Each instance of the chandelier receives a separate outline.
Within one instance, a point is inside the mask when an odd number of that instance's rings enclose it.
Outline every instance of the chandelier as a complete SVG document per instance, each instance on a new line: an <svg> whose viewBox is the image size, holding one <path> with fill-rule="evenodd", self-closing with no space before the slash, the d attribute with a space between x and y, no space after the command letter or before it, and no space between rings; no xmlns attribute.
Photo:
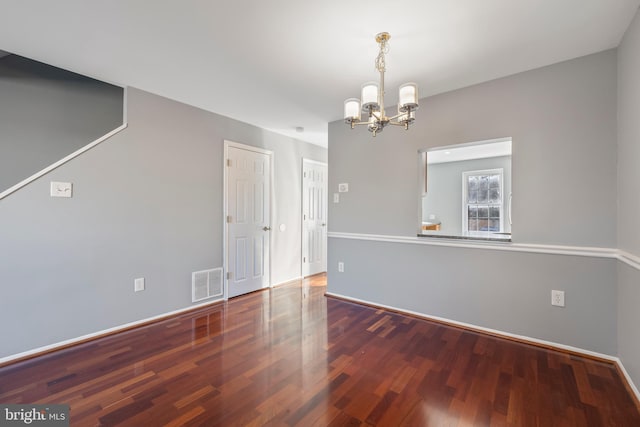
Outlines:
<svg viewBox="0 0 640 427"><path fill-rule="evenodd" d="M386 116L384 105L384 75L386 70L385 55L389 50L388 42L390 35L386 32L382 32L376 35L376 41L379 45L379 53L375 60L375 68L380 73L379 84L375 82L368 82L362 85L361 99L351 98L344 101L344 120L353 129L357 125L366 125L374 137L389 124L399 126L403 126L406 130L415 119L415 111L418 107L418 88L416 83L405 83L399 87L398 113L390 118ZM367 114L367 119L361 120L361 113Z"/></svg>

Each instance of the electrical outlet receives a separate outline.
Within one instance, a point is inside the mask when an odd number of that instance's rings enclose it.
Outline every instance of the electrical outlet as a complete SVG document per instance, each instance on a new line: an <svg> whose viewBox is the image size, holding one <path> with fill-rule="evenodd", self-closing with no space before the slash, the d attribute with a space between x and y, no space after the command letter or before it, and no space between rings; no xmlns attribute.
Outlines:
<svg viewBox="0 0 640 427"><path fill-rule="evenodd" d="M145 289L145 279L143 278L138 278L134 280L134 292L138 292L146 290Z"/></svg>
<svg viewBox="0 0 640 427"><path fill-rule="evenodd" d="M338 272L344 272L344 262L338 262Z"/></svg>
<svg viewBox="0 0 640 427"><path fill-rule="evenodd" d="M554 306L564 307L565 305L565 295L564 291L555 290L551 290L551 304Z"/></svg>

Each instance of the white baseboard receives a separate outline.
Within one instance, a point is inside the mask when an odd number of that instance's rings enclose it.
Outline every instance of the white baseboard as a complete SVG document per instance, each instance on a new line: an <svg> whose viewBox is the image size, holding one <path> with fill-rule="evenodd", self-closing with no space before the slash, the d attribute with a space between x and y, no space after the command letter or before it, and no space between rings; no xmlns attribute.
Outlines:
<svg viewBox="0 0 640 427"><path fill-rule="evenodd" d="M0 358L0 365L43 353L53 351L57 349L80 343L106 335L113 334L121 331L127 329L168 317L176 315L219 302L224 301L224 299L214 299L199 304L195 304L184 308L164 313L136 321L106 329L74 338L58 342L23 352L3 357ZM304 279L300 276L272 285L274 287L284 285L299 280Z"/></svg>
<svg viewBox="0 0 640 427"><path fill-rule="evenodd" d="M496 336L501 336L518 340L546 346L607 360L617 364L638 401L640 401L640 392L618 357L562 344L484 327L409 310L400 309L395 307L346 296L338 293L326 292L326 295L362 304L384 308L400 313L437 321L490 334ZM71 339L0 358L0 366L7 363L72 345L103 336L115 333L151 322L224 301L220 299L213 301L209 301L125 324L103 330ZM297 277L277 284L272 287L283 285L303 278Z"/></svg>
<svg viewBox="0 0 640 427"><path fill-rule="evenodd" d="M281 286L286 284L290 284L290 283L295 281L302 280L303 278L302 276L298 276L284 281L282 281L276 284L274 284L270 287L276 287Z"/></svg>
<svg viewBox="0 0 640 427"><path fill-rule="evenodd" d="M330 296L360 304L387 309L399 313L435 321L485 333L495 336L515 339L524 342L528 342L534 345L539 345L554 348L597 358L613 362L619 367L636 398L640 403L640 393L633 381L624 367L622 362L619 357L558 343L489 328L436 316L430 315L415 311L402 309L395 307L331 292L326 292L325 295Z"/></svg>
<svg viewBox="0 0 640 427"><path fill-rule="evenodd" d="M214 304L223 301L223 299L218 299L193 305L180 309L121 325L99 331L63 341L15 354L0 358L0 365L37 355L43 353L53 351L57 349L67 347L71 345L77 344L99 337L116 333L128 329L168 317L177 315L199 308Z"/></svg>
<svg viewBox="0 0 640 427"><path fill-rule="evenodd" d="M640 402L640 392L634 383L632 379L626 370L622 362L619 358L616 357L616 362L618 366L620 371L624 376L628 384L635 395L638 402Z"/></svg>

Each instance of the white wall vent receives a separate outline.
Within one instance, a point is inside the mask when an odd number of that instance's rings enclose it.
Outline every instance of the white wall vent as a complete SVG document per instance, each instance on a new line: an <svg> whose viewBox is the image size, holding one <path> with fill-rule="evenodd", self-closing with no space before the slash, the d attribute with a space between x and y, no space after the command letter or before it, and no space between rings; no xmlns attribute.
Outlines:
<svg viewBox="0 0 640 427"><path fill-rule="evenodd" d="M223 297L223 289L222 268L214 268L216 269L205 270L194 272L192 274L192 302L196 302L205 299L215 297Z"/></svg>

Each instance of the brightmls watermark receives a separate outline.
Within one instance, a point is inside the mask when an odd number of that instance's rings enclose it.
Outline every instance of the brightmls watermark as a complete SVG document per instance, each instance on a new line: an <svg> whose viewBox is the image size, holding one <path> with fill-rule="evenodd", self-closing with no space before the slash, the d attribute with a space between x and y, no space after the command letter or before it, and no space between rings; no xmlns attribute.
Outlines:
<svg viewBox="0 0 640 427"><path fill-rule="evenodd" d="M0 427L11 426L28 426L51 427L69 427L69 405L44 405L22 404L0 404Z"/></svg>

